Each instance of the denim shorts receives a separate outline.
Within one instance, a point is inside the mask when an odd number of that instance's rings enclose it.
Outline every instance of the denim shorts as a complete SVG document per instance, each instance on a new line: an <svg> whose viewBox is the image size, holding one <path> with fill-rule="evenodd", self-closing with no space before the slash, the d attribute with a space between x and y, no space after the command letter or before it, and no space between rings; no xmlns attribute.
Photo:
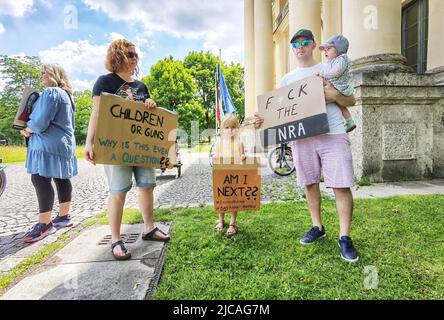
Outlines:
<svg viewBox="0 0 444 320"><path fill-rule="evenodd" d="M152 189L156 186L156 178L155 169L151 168L139 167L124 166L108 165L104 165L105 171L107 178L108 182L109 190L111 194L125 194L131 189L132 185L132 181L133 173L135 178L137 187Z"/></svg>

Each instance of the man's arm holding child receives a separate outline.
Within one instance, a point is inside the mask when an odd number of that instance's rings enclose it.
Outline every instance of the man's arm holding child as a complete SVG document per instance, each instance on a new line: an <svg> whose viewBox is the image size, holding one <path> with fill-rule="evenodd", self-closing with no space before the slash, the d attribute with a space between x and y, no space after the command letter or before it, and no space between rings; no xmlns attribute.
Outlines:
<svg viewBox="0 0 444 320"><path fill-rule="evenodd" d="M351 107L355 105L356 104L356 100L354 96L355 95L349 96L345 96L340 93L330 82L326 81L325 80L324 85L325 99L327 104L330 103L335 103L335 102L339 105L346 107Z"/></svg>

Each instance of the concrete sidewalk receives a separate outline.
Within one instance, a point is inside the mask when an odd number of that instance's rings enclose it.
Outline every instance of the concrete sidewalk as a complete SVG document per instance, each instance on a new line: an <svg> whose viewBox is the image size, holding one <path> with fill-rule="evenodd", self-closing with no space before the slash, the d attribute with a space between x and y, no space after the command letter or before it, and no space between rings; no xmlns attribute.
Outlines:
<svg viewBox="0 0 444 320"><path fill-rule="evenodd" d="M2 300L132 300L140 300L147 299L158 281L163 264L164 253L167 245L162 242L150 241L144 241L141 237L142 224L137 225L122 225L122 235L127 247L132 253L132 259L125 261L116 261L112 255L110 245L109 226L96 226L83 232L65 247L45 262L34 272L23 279L3 295ZM169 231L171 224L156 224L162 231Z"/></svg>
<svg viewBox="0 0 444 320"><path fill-rule="evenodd" d="M406 195L430 195L435 194L440 195L444 195L444 179L434 179L436 180L422 181L394 182L388 183L380 183L374 184L370 186L365 186L361 187L357 186L354 188L352 190L354 198L383 198L395 196Z"/></svg>

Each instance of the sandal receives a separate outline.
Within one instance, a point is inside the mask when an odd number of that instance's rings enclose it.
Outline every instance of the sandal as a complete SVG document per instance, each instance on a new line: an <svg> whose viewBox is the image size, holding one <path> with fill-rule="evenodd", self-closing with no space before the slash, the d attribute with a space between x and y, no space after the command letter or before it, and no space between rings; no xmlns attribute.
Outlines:
<svg viewBox="0 0 444 320"><path fill-rule="evenodd" d="M146 234L142 234L142 238L143 240L156 241L163 242L167 242L170 240L170 236L158 228L156 227ZM167 238L155 238L154 236L156 231L158 231L165 236L167 236Z"/></svg>
<svg viewBox="0 0 444 320"><path fill-rule="evenodd" d="M227 232L227 236L232 237L230 236L234 236L237 232L238 230L238 226L234 224L230 224L228 229ZM230 228L231 226L234 230L233 232L229 232Z"/></svg>
<svg viewBox="0 0 444 320"><path fill-rule="evenodd" d="M116 260L128 260L130 257L131 259L131 252L128 252L127 248L125 246L123 241L121 240L116 242L111 245L111 250L113 255ZM124 255L121 256L114 253L114 249L118 244L124 254Z"/></svg>
<svg viewBox="0 0 444 320"><path fill-rule="evenodd" d="M225 222L219 221L214 228L215 233L216 232L219 232L223 230L225 227ZM221 225L222 225L222 227L218 227Z"/></svg>

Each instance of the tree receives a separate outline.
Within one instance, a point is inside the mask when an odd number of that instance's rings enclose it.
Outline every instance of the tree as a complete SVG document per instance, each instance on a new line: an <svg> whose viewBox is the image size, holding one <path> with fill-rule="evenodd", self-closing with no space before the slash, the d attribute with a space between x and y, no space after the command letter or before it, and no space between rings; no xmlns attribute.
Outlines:
<svg viewBox="0 0 444 320"><path fill-rule="evenodd" d="M186 69L181 61L174 60L171 56L162 60L161 60L151 67L150 75L141 80L147 85L153 100L155 100L158 105L177 112L177 108L184 105L193 99L196 93L196 86L190 71Z"/></svg>
<svg viewBox="0 0 444 320"><path fill-rule="evenodd" d="M41 76L42 64L38 57L27 56L21 57L9 57L1 54L0 59L1 78L6 80L6 84L1 94L2 105L6 107L17 108L22 92L26 86L32 87L38 89L43 89L43 84L41 81Z"/></svg>
<svg viewBox="0 0 444 320"><path fill-rule="evenodd" d="M180 128L186 131L188 138L188 143L191 147L191 126L193 121L198 123L200 132L206 126L204 121L205 117L205 111L198 101L191 101L179 107L177 111L179 119L179 128ZM180 138L183 139L183 137Z"/></svg>
<svg viewBox="0 0 444 320"><path fill-rule="evenodd" d="M188 69L190 69L197 87L197 91L200 102L205 111L205 125L208 130L213 127L214 120L215 100L215 76L217 68L219 64L219 59L209 52L197 52L191 51L184 59L184 66Z"/></svg>
<svg viewBox="0 0 444 320"><path fill-rule="evenodd" d="M198 121L202 125L200 118L203 118L203 111L199 105L195 103L196 97L196 87L193 76L189 70L185 68L182 62L175 60L171 56L159 61L152 66L150 75L141 80L148 86L152 99L154 99L158 105L177 112L179 117L179 127L185 130L190 138L191 128L191 121Z"/></svg>
<svg viewBox="0 0 444 320"><path fill-rule="evenodd" d="M76 105L75 120L75 135L77 144L85 144L89 122L89 121L93 106L92 101L92 93L89 89L84 91L75 91L73 94L73 98Z"/></svg>
<svg viewBox="0 0 444 320"><path fill-rule="evenodd" d="M19 134L18 130L12 128L12 124L14 120L16 114L16 110L12 108L8 108L2 105L2 103L0 100L0 139L6 139L10 145L18 145L23 143L23 137Z"/></svg>
<svg viewBox="0 0 444 320"><path fill-rule="evenodd" d="M9 57L1 54L0 59L0 67L1 73L0 77L6 81L6 84L3 90L0 94L0 113L1 117L0 122L0 139L7 139L10 144L20 144L23 142L23 138L18 134L17 130L11 128L16 112L20 102L21 95L25 87L28 86L39 89L43 88L40 78L40 73L42 69L42 65L40 61L37 57L32 57L28 56L22 57Z"/></svg>

